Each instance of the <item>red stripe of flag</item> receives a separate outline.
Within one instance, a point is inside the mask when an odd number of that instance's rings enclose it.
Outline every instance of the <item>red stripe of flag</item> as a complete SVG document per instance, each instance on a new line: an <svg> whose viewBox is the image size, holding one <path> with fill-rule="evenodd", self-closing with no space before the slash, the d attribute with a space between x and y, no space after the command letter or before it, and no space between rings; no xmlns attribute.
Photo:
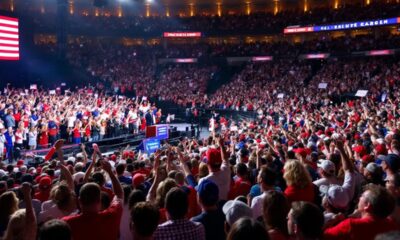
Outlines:
<svg viewBox="0 0 400 240"><path fill-rule="evenodd" d="M0 60L8 60L15 61L19 60L19 57L12 58L10 57L0 57Z"/></svg>
<svg viewBox="0 0 400 240"><path fill-rule="evenodd" d="M13 34L17 34L18 36L19 32L15 32L6 30L0 29L0 33Z"/></svg>
<svg viewBox="0 0 400 240"><path fill-rule="evenodd" d="M19 47L19 45L14 45L10 44L0 43L0 47Z"/></svg>
<svg viewBox="0 0 400 240"><path fill-rule="evenodd" d="M19 36L16 38L2 37L0 35L0 39L5 40L18 41L19 41Z"/></svg>
<svg viewBox="0 0 400 240"><path fill-rule="evenodd" d="M18 18L7 17L5 16L0 16L0 19L4 19L5 20L18 22Z"/></svg>
<svg viewBox="0 0 400 240"><path fill-rule="evenodd" d="M9 54L19 53L19 50L0 50L0 53L11 53Z"/></svg>
<svg viewBox="0 0 400 240"><path fill-rule="evenodd" d="M0 27L4 27L14 29L17 31L18 31L19 27L18 26L3 24L4 23L0 23Z"/></svg>

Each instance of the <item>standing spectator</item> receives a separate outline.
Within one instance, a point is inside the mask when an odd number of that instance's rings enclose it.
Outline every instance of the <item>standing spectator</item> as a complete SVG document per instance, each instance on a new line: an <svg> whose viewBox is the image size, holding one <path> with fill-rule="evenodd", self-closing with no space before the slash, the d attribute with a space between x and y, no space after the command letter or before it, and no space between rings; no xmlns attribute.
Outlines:
<svg viewBox="0 0 400 240"><path fill-rule="evenodd" d="M213 182L209 180L204 180L197 187L198 202L202 209L202 213L200 215L196 216L191 219L193 221L202 223L205 229L206 235L206 240L212 240L225 239L224 224L225 220L225 216L223 212L217 207L219 191L217 185Z"/></svg>
<svg viewBox="0 0 400 240"><path fill-rule="evenodd" d="M6 114L4 121L5 119L5 127L7 128L11 128L9 127L14 128L16 126L15 119L12 113L13 112L12 109L8 109L7 112L7 116Z"/></svg>
<svg viewBox="0 0 400 240"><path fill-rule="evenodd" d="M218 144L219 142L219 150L212 148L208 149L206 153L207 159L207 165L210 173L205 177L200 179L199 184L204 180L208 179L214 182L218 186L219 192L219 200L222 201L227 200L230 187L231 174L229 163L227 159L224 144L223 138L220 138Z"/></svg>
<svg viewBox="0 0 400 240"><path fill-rule="evenodd" d="M300 201L298 202L294 202L290 211L288 215L288 227L289 233L296 239L301 239L306 240L304 239L315 240L320 239L323 231L322 230L324 222L324 218L322 213L320 209L315 205L308 202Z"/></svg>
<svg viewBox="0 0 400 240"><path fill-rule="evenodd" d="M18 209L18 199L13 191L6 191L0 195L0 238L4 233L9 223L10 218L14 212L15 213Z"/></svg>
<svg viewBox="0 0 400 240"><path fill-rule="evenodd" d="M31 150L35 150L37 147L37 131L36 127L31 127L28 134L28 140L29 138L28 142L29 148Z"/></svg>
<svg viewBox="0 0 400 240"><path fill-rule="evenodd" d="M281 193L276 191L272 191L264 197L263 208L263 218L271 240L280 240L289 239L289 236L287 222L287 216L289 212L290 208L288 201L283 193Z"/></svg>
<svg viewBox="0 0 400 240"><path fill-rule="evenodd" d="M157 228L158 223L160 217L158 208L154 205L150 203L146 202L140 202L135 205L131 211L131 228L133 239L139 240L143 239L152 239L152 237Z"/></svg>
<svg viewBox="0 0 400 240"><path fill-rule="evenodd" d="M357 210L361 213L361 218L349 218L341 222L336 226L326 229L324 235L324 239L358 239L373 240L375 236L381 233L397 230L398 226L391 220L387 218L393 211L395 207L395 200L386 189L380 186L370 184L366 188L366 189L360 197Z"/></svg>
<svg viewBox="0 0 400 240"><path fill-rule="evenodd" d="M11 217L7 228L4 237L5 240L20 239L36 239L37 224L36 219L35 213L32 205L31 196L31 185L28 183L23 183L21 188L24 198L26 205L26 209L21 209L13 213Z"/></svg>
<svg viewBox="0 0 400 240"><path fill-rule="evenodd" d="M63 218L69 225L71 227L73 238L74 240L101 239L118 239L119 227L122 214L123 196L123 190L118 180L112 171L110 163L106 161L101 162L103 170L110 176L115 195L109 207L103 211L100 212L101 202L101 194L100 187L94 183L87 183L80 188L79 197L79 202L81 209L81 213ZM88 229L95 229L95 231L88 231Z"/></svg>
<svg viewBox="0 0 400 240"><path fill-rule="evenodd" d="M55 240L53 239L62 240L70 240L72 239L72 235L71 230L68 224L64 221L57 219L53 219L43 224L39 231L39 239L42 240Z"/></svg>
<svg viewBox="0 0 400 240"><path fill-rule="evenodd" d="M315 187L311 181L311 177L308 172L304 166L300 161L296 160L291 160L286 162L284 168L284 178L286 182L287 187L284 193L290 202L303 201L314 202L315 198L315 194L319 194L315 191Z"/></svg>
<svg viewBox="0 0 400 240"><path fill-rule="evenodd" d="M4 155L5 149L6 140L5 135L5 128L0 128L0 162L4 159L5 153Z"/></svg>
<svg viewBox="0 0 400 240"><path fill-rule="evenodd" d="M263 207L264 199L265 199L267 195L271 194L275 189L274 185L276 180L276 176L275 172L271 169L265 166L264 165L261 169L257 178L258 184L260 185L262 192L262 194L253 198L250 205L252 209L253 215L253 217L257 219L258 218L263 215Z"/></svg>
<svg viewBox="0 0 400 240"><path fill-rule="evenodd" d="M14 159L14 145L15 139L12 126L11 128L10 126L7 131L4 135L6 140L7 158L10 164L11 163L12 163Z"/></svg>
<svg viewBox="0 0 400 240"><path fill-rule="evenodd" d="M158 226L157 230L154 234L154 239L157 240L169 239L182 240L205 240L205 231L203 225L200 223L190 221L185 219L185 217L188 211L188 206L189 206L187 193L180 189L176 187L170 190L167 194L165 202L165 207L167 211L168 221Z"/></svg>
<svg viewBox="0 0 400 240"><path fill-rule="evenodd" d="M253 219L249 218L241 218L233 224L229 233L227 237L227 240L246 240L250 239L255 240L269 240L270 238L264 226L259 222Z"/></svg>

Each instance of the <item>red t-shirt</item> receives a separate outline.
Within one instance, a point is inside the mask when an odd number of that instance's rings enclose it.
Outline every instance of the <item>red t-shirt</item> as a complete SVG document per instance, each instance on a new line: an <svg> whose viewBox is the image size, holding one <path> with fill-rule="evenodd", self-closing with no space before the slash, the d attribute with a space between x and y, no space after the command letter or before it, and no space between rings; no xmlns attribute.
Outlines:
<svg viewBox="0 0 400 240"><path fill-rule="evenodd" d="M88 214L79 214L71 216L64 217L63 220L67 222L71 228L72 234L74 240L102 239L118 239L119 232L119 228L123 210L122 204L122 200L115 197L111 203L109 208L103 211L98 213Z"/></svg>
<svg viewBox="0 0 400 240"><path fill-rule="evenodd" d="M252 186L250 182L250 181L243 179L239 177L239 178L236 179L232 188L231 189L231 194L232 194L230 199L233 199L239 196L247 196Z"/></svg>
<svg viewBox="0 0 400 240"><path fill-rule="evenodd" d="M333 227L326 229L324 233L324 239L330 240L331 239L356 240L360 239L365 240L373 240L377 234L391 231L398 230L398 226L396 225L394 221L388 219L384 219L369 217L363 218L352 218L346 219L337 225Z"/></svg>
<svg viewBox="0 0 400 240"><path fill-rule="evenodd" d="M114 196L114 192L110 189L103 186L100 187L100 188L102 192L103 192L107 193L110 199L113 199L115 195Z"/></svg>
<svg viewBox="0 0 400 240"><path fill-rule="evenodd" d="M43 203L44 202L48 200L49 200L50 195L50 191L39 191L34 194L34 199L36 199Z"/></svg>
<svg viewBox="0 0 400 240"><path fill-rule="evenodd" d="M76 138L80 138L81 136L80 130L78 128L74 128L73 133L73 137Z"/></svg>
<svg viewBox="0 0 400 240"><path fill-rule="evenodd" d="M288 186L285 191L284 193L290 202L301 201L314 202L315 197L314 186L315 185L311 184L310 185L302 189L294 186Z"/></svg>

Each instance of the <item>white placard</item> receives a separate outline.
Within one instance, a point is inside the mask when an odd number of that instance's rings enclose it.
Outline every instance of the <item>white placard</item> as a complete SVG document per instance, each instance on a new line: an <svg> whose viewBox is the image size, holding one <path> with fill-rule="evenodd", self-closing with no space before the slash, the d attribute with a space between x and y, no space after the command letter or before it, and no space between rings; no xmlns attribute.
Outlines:
<svg viewBox="0 0 400 240"><path fill-rule="evenodd" d="M369 90L358 90L355 95L355 96L360 97L365 97L367 95L368 91Z"/></svg>
<svg viewBox="0 0 400 240"><path fill-rule="evenodd" d="M383 93L381 97L381 102L385 102L387 98L387 93Z"/></svg>
<svg viewBox="0 0 400 240"><path fill-rule="evenodd" d="M49 94L54 95L56 94L56 91L54 90L49 90Z"/></svg>
<svg viewBox="0 0 400 240"><path fill-rule="evenodd" d="M277 95L277 98L283 99L284 95L285 94L281 93Z"/></svg>
<svg viewBox="0 0 400 240"><path fill-rule="evenodd" d="M61 83L61 86L64 86L62 87L66 86L66 83L62 82L64 83Z"/></svg>
<svg viewBox="0 0 400 240"><path fill-rule="evenodd" d="M32 84L31 86L30 84L30 90L37 90L37 85L36 84Z"/></svg>
<svg viewBox="0 0 400 240"><path fill-rule="evenodd" d="M318 86L319 89L326 89L328 84L326 83L319 83Z"/></svg>
<svg viewBox="0 0 400 240"><path fill-rule="evenodd" d="M145 97L144 95L142 98L142 101L146 101L147 99L146 95Z"/></svg>

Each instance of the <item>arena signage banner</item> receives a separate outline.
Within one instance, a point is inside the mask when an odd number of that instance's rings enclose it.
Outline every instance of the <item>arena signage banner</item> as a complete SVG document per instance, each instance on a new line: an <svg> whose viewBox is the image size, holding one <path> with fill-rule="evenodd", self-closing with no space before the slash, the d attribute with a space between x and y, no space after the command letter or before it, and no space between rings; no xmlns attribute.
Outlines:
<svg viewBox="0 0 400 240"><path fill-rule="evenodd" d="M397 18L392 18L372 20L368 20L356 22L348 22L335 24L315 26L302 26L304 27L296 26L288 27L284 29L284 34L301 33L314 32L327 31L346 30L362 28L371 27L384 26L388 25L392 25L400 23L400 17L395 17Z"/></svg>
<svg viewBox="0 0 400 240"><path fill-rule="evenodd" d="M158 62L159 64L172 63L196 63L198 62L197 58L161 58L163 59L159 59Z"/></svg>
<svg viewBox="0 0 400 240"><path fill-rule="evenodd" d="M325 59L329 58L330 54L328 53L314 53L310 54L304 54L299 56L300 59Z"/></svg>
<svg viewBox="0 0 400 240"><path fill-rule="evenodd" d="M163 37L168 38L192 38L201 37L202 35L202 33L200 32L164 32L163 35Z"/></svg>

